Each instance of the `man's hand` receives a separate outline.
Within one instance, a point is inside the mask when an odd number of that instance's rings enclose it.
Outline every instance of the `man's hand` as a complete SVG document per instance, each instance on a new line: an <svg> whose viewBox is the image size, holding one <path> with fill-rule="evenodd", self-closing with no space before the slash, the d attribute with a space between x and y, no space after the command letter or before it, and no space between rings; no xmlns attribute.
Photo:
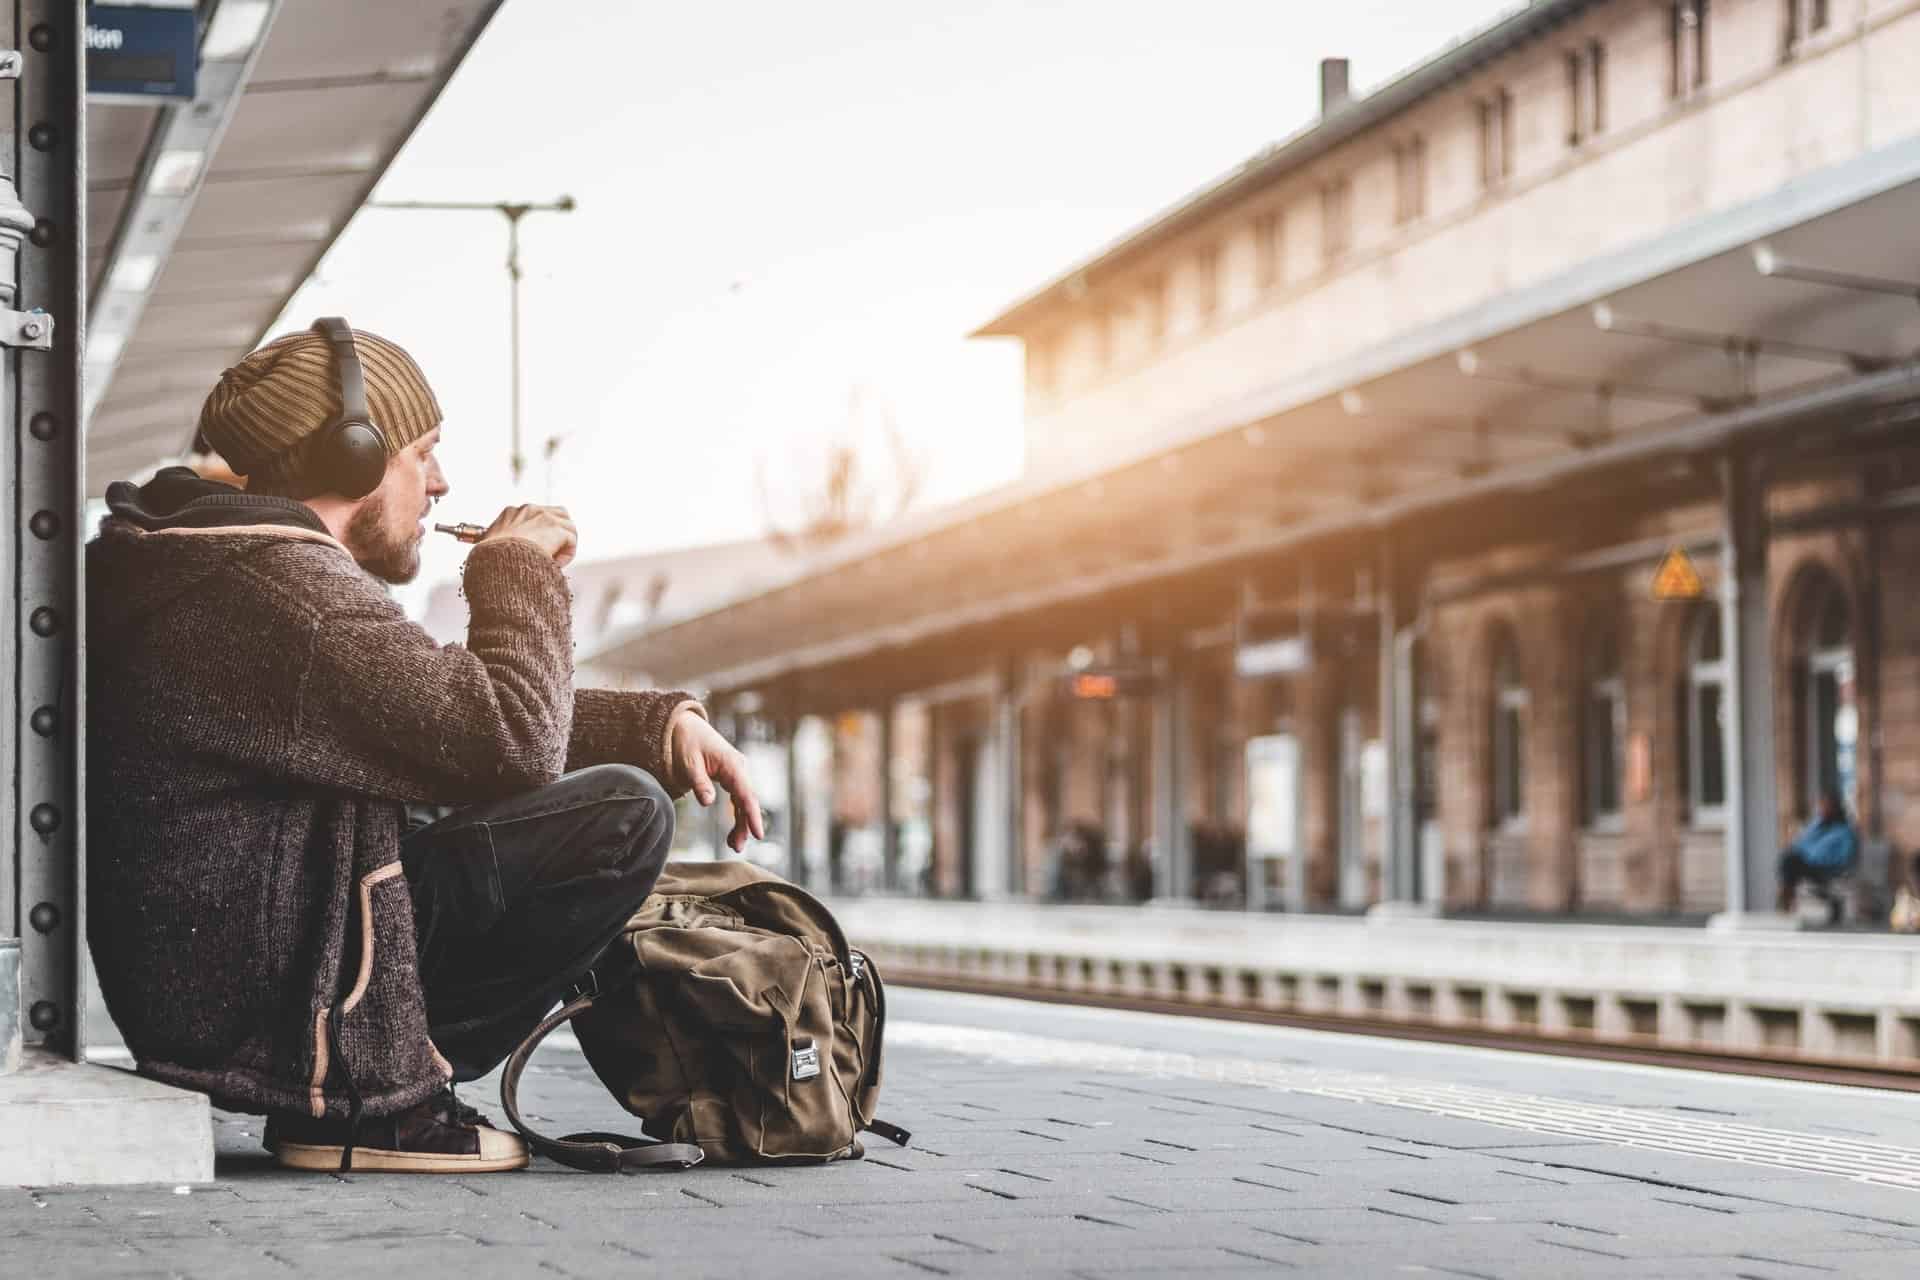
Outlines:
<svg viewBox="0 0 1920 1280"><path fill-rule="evenodd" d="M683 775L701 806L709 806L717 799L716 783L731 795L735 821L726 842L735 853L743 853L748 838L765 840L765 821L748 776L746 758L702 717L685 709L674 718L670 733L673 760L678 763Z"/></svg>
<svg viewBox="0 0 1920 1280"><path fill-rule="evenodd" d="M506 508L479 539L480 544L499 538L517 537L531 541L552 558L557 565L564 567L575 557L578 541L576 528L565 507L523 505Z"/></svg>

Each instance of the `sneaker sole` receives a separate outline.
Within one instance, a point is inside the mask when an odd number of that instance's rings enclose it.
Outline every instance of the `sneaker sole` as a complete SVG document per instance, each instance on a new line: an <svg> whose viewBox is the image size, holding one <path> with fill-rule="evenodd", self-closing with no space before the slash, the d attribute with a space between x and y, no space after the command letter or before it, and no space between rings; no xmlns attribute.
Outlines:
<svg viewBox="0 0 1920 1280"><path fill-rule="evenodd" d="M405 1152L355 1147L351 1172L443 1173L456 1174L518 1170L529 1167L532 1155L524 1150L512 1156L484 1159L477 1155ZM310 1171L339 1172L343 1150L340 1145L320 1146L281 1142L274 1156L281 1167Z"/></svg>

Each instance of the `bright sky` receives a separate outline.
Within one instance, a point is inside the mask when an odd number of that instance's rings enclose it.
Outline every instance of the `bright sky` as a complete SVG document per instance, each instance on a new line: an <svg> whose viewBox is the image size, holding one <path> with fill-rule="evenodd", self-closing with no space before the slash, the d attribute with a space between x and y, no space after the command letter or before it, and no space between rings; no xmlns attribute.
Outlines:
<svg viewBox="0 0 1920 1280"><path fill-rule="evenodd" d="M775 514L790 515L826 440L845 431L857 396L869 426L887 407L927 472L921 507L1012 480L1021 460L1020 351L1011 340L966 341L965 333L1111 239L1309 122L1317 108L1319 58L1345 54L1365 90L1513 7L1512 0L988 0L832 0L810 5L508 0L380 189L377 198L498 201L576 196L577 213L531 215L524 224L527 478L517 492L508 481L509 377L505 219L493 214L362 211L287 311L281 329L333 312L408 346L432 380L448 418L440 453L455 487L442 516L485 523L508 502L555 499L573 510L587 559L756 535L767 527L754 476L764 466ZM450 539L431 537L421 586L453 576L465 551ZM543 443L561 436L549 477Z"/></svg>

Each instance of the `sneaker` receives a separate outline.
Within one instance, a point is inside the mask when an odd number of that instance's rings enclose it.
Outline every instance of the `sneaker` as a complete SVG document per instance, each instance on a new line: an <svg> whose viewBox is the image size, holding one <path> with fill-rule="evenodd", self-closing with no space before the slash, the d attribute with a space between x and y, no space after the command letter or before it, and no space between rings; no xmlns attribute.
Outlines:
<svg viewBox="0 0 1920 1280"><path fill-rule="evenodd" d="M394 1115L363 1119L354 1141L351 1172L475 1173L523 1169L530 1163L530 1151L520 1135L496 1130L474 1111L451 1100L450 1090ZM339 1172L349 1132L346 1120L282 1114L270 1118L267 1142L279 1165L294 1169ZM472 1112L478 1123L455 1119L462 1112Z"/></svg>

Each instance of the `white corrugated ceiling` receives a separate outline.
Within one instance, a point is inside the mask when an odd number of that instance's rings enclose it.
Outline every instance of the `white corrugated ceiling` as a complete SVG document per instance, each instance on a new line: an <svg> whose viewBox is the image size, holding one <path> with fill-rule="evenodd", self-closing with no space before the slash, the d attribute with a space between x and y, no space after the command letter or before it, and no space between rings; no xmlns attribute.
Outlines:
<svg viewBox="0 0 1920 1280"><path fill-rule="evenodd" d="M503 0L284 0L202 185L89 423L87 465L89 492L187 450L204 395L224 369L258 341L364 201ZM162 134L167 107L93 103L89 109L89 281L97 310L147 151Z"/></svg>

